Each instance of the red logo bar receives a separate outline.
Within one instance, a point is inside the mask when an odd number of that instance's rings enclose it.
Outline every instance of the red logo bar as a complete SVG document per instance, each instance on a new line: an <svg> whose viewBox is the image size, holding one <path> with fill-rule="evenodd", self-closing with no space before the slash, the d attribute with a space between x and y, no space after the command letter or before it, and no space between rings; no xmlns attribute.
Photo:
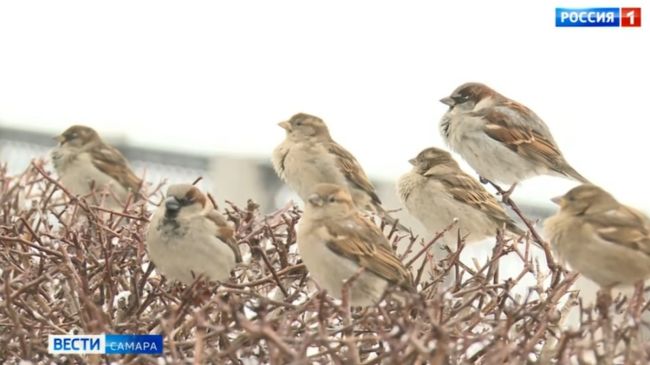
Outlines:
<svg viewBox="0 0 650 365"><path fill-rule="evenodd" d="M641 27L641 8L621 8L620 21L621 19L621 27Z"/></svg>

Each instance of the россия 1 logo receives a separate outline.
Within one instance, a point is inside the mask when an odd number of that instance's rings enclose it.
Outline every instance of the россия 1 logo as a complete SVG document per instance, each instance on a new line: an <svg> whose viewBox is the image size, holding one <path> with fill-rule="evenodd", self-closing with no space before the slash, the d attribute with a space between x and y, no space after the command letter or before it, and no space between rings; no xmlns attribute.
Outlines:
<svg viewBox="0 0 650 365"><path fill-rule="evenodd" d="M556 27L641 27L641 8L624 7L620 8L556 8L555 15Z"/></svg>

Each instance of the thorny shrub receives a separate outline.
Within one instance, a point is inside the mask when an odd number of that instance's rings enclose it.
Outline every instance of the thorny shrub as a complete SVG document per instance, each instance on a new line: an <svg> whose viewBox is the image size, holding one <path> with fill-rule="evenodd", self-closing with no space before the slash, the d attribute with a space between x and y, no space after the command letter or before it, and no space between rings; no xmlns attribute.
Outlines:
<svg viewBox="0 0 650 365"><path fill-rule="evenodd" d="M583 308L578 296L570 287L578 275L566 272L553 261L547 245L529 223L530 234L517 240L497 236L489 260L468 264L458 260L465 244L459 237L457 248L447 248L447 258L433 261L430 249L444 232L424 240L381 225L400 256L413 273L419 292L400 303L389 296L374 308L352 308L316 290L296 252L296 227L301 211L291 204L269 215L262 215L252 201L244 209L229 203L223 211L236 226L237 238L246 258L227 283L212 283L199 278L189 287L165 281L148 260L144 239L151 207L143 203L129 204L120 212L107 211L96 205L99 196L81 199L66 192L40 161L34 161L23 174L7 177L6 168L0 168L0 363L16 363L23 360L39 363L129 363L338 364L575 364L597 362L648 363L649 346L640 340L641 313L648 308L639 287L632 298L616 298L612 310L625 313L627 320L616 323L596 309ZM161 357L122 355L78 355L52 356L47 349L48 334L85 334L114 333L137 334L150 333L164 335L164 353ZM499 274L500 261L509 254L521 259L523 270L509 278ZM580 308L580 323L572 330L562 329L569 308ZM527 295L515 295L512 290L526 275L536 278ZM547 260L536 260L531 252L537 244L545 249ZM160 186L149 193L151 203L160 202ZM521 214L509 198L506 202ZM451 224L446 235L455 233Z"/></svg>

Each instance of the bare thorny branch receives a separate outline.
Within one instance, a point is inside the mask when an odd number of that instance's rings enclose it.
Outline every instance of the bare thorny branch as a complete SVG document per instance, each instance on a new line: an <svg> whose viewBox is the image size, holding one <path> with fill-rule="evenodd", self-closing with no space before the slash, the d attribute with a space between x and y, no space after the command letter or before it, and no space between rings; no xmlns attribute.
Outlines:
<svg viewBox="0 0 650 365"><path fill-rule="evenodd" d="M22 175L10 176L0 169L0 363L18 361L92 362L90 358L74 355L52 358L47 352L47 335L69 333L162 333L165 338L164 362L174 363L349 364L425 364L581 363L586 358L615 358L622 363L642 363L648 361L648 345L639 338L643 313L648 307L640 287L632 299L616 298L610 310L627 314L627 320L612 326L611 340L616 352L609 357L603 354L602 327L611 318L592 308L583 308L571 287L577 276L566 272L547 256L547 267L537 264L532 243L543 241L511 199L508 203L530 228L532 240L497 235L490 258L469 263L460 260L465 245L461 238L446 258L434 263L429 250L443 235L453 239L453 222L446 231L424 240L392 231L390 237L404 263L416 274L419 294L390 295L376 307L354 308L314 290L295 247L296 226L302 213L292 204L264 217L252 201L244 209L227 202L225 212L234 225L246 261L234 271L231 281L211 284L199 278L190 286L169 283L155 272L147 257L144 243L148 212L143 202L129 204L121 212L111 212L94 204L95 197L79 198L64 190L40 163L34 163ZM111 356L105 362L134 363L158 363L157 357ZM522 271L506 277L501 263L506 256L520 260ZM580 309L580 321L569 331L561 326L570 308ZM526 295L517 294L523 285Z"/></svg>

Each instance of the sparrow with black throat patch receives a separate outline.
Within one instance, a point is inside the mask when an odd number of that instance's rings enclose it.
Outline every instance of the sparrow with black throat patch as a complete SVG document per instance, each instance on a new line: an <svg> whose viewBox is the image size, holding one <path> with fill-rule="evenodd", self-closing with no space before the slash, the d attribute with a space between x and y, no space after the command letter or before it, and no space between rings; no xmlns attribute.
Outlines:
<svg viewBox="0 0 650 365"><path fill-rule="evenodd" d="M210 280L223 281L227 279L237 263L242 261L240 252L234 234L234 228L215 208L207 198L197 187L187 184L179 184L168 187L165 201L156 211L152 217L148 230L146 243L150 259L156 266L157 270L171 280L175 280L189 285L201 274Z"/></svg>
<svg viewBox="0 0 650 365"><path fill-rule="evenodd" d="M589 182L566 161L546 124L531 110L525 106L500 94L486 85L478 83L466 83L454 90L451 95L439 100L450 108L443 116L440 123L440 131L443 138L451 149L461 155L481 177L495 183L502 183L513 185L525 179L539 175L553 175L566 177L582 182Z"/></svg>

